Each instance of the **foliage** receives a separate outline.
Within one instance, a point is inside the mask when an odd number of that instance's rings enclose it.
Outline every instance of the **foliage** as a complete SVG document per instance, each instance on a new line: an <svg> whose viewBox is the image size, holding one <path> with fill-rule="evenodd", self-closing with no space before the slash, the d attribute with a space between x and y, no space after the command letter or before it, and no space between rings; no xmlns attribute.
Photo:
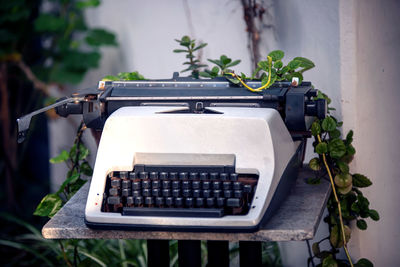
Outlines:
<svg viewBox="0 0 400 267"><path fill-rule="evenodd" d="M351 237L351 230L347 225L352 221L356 221L356 226L361 230L367 230L367 223L366 218L370 218L375 221L379 220L379 215L377 211L369 207L369 201L363 194L360 189L372 185L371 179L361 174L355 173L351 173L349 165L353 159L356 151L352 144L353 140L353 132L351 129L343 139L340 129L343 123L339 121L329 113L328 116L322 120L315 120L311 127L311 133L315 137L314 150L319 156L310 160L309 165L317 174L316 178L309 180L314 183L324 177L326 177L326 170L324 164L322 155L325 154L328 165L334 177L334 185L338 193L338 197L340 204L342 217L346 225L344 226L346 239L346 244ZM321 259L323 266L348 266L349 262L337 259L337 254L344 245L340 224L339 212L337 202L332 194L327 203L328 214L323 220L329 225L330 237L313 244L314 257ZM331 248L330 250L320 251L319 244L323 241L329 239ZM360 259L355 266L373 266L369 260L365 259ZM317 99L326 99L328 105L331 101L328 96L319 92ZM321 142L316 138L321 135Z"/></svg>
<svg viewBox="0 0 400 267"><path fill-rule="evenodd" d="M280 50L274 50L268 54L272 60L272 65L271 74L268 71L268 61L261 61L257 63L257 67L253 73L252 77L253 79L257 77L262 80L262 85L266 84L268 80L269 75L271 75L271 85L266 88L271 86L275 81L282 81L284 80L291 81L294 77L299 79L299 85L303 80L303 73L308 70L309 70L315 66L313 62L307 58L301 57L296 57L293 59L286 65L283 64L282 60L284 56L284 52ZM261 74L259 77L258 75L261 70Z"/></svg>
<svg viewBox="0 0 400 267"><path fill-rule="evenodd" d="M83 132L86 128L82 122L79 128L73 145L69 151L64 150L57 156L51 159L49 162L55 164L65 162L69 168L67 175L67 177L56 193L49 194L44 197L35 210L34 215L48 217L54 216L57 212L86 182L83 176L91 176L93 171L87 160L86 160L89 154L89 150L85 146L82 141L82 136Z"/></svg>
<svg viewBox="0 0 400 267"><path fill-rule="evenodd" d="M143 80L145 79L143 75L139 74L139 72L120 72L122 73L118 73L117 76L111 75L107 75L104 77L103 77L102 81L118 81L123 80L127 81L132 80Z"/></svg>
<svg viewBox="0 0 400 267"><path fill-rule="evenodd" d="M184 72L191 71L191 76L195 78L199 78L199 70L201 67L205 67L208 65L201 64L199 59L195 57L194 52L203 48L208 45L206 44L208 43L202 43L198 45L196 45L195 40L190 38L189 36L183 36L180 40L176 39L174 40L177 42L186 49L176 49L172 51L175 53L186 53L186 58L189 60L183 63L185 65L190 65L185 69L180 72Z"/></svg>
<svg viewBox="0 0 400 267"><path fill-rule="evenodd" d="M208 78L214 78L218 76L224 76L224 74L232 71L228 68L238 65L241 61L242 60L236 60L234 61L230 58L225 55L221 55L219 59L208 59L209 62L213 63L218 66L213 67L211 70L205 69L204 72L200 72L200 76Z"/></svg>

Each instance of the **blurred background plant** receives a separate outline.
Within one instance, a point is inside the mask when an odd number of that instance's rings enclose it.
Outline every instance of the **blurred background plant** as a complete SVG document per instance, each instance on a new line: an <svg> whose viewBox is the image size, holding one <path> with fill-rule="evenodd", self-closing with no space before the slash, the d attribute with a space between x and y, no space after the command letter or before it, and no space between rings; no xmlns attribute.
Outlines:
<svg viewBox="0 0 400 267"><path fill-rule="evenodd" d="M49 1L29 0L17 0L9 1L1 0L0 5L0 133L1 140L0 147L0 190L1 212L18 214L19 222L28 221L32 224L31 230L44 224L43 218L31 216L41 198L49 192L49 167L48 163L49 153L47 126L47 118L52 118L53 114L39 116L32 120L31 131L26 142L18 146L16 142L16 119L21 116L45 105L51 104L57 95L70 84L76 84L80 82L88 70L98 67L101 58L100 47L107 45L117 45L114 34L101 28L91 28L86 25L84 14L85 10L99 6L100 0L77 1L73 0L55 0ZM31 259L27 250L10 250L10 246L0 246L0 253L9 257L0 259L0 263L14 259L14 264L28 263ZM11 223L6 220L1 220L2 229L0 238L6 240L20 233L26 232L23 223ZM33 239L25 245L30 249L34 248ZM20 236L21 240L26 237Z"/></svg>

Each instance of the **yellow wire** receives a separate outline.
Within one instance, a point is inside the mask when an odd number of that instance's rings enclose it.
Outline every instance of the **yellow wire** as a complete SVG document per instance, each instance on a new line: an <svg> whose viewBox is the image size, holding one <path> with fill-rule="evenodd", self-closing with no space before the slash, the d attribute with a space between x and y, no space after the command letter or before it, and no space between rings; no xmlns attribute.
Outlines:
<svg viewBox="0 0 400 267"><path fill-rule="evenodd" d="M268 79L266 84L258 88L255 88L255 89L248 86L239 76L234 73L227 73L225 74L229 74L233 77L239 80L243 86L247 88L249 90L253 92L259 92L266 88L270 85L271 80L272 58L269 56L267 56L268 64Z"/></svg>
<svg viewBox="0 0 400 267"><path fill-rule="evenodd" d="M337 203L339 214L340 223L343 241L344 243L344 249L347 257L351 266L352 267L354 266L350 257L350 256L349 252L347 248L347 244L345 235L343 219L342 217L340 201L339 200L336 191L333 178L328 165L327 162L325 153L323 153L322 156L324 164L331 182L332 188L334 195L335 199ZM320 143L322 143L320 135L317 135L318 141Z"/></svg>

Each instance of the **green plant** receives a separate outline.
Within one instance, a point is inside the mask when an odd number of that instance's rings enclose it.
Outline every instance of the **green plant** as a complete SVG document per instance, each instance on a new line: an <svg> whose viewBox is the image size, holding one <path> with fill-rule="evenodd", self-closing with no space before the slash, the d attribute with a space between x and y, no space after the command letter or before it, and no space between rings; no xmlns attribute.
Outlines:
<svg viewBox="0 0 400 267"><path fill-rule="evenodd" d="M113 81L126 80L124 81L133 80L143 80L145 79L143 75L139 74L139 72L120 72L122 73L118 73L117 76L111 75L107 75L101 80L106 81Z"/></svg>
<svg viewBox="0 0 400 267"><path fill-rule="evenodd" d="M201 64L200 60L195 58L194 52L207 46L207 43L202 43L196 46L195 40L190 38L189 36L183 36L180 40L176 39L174 40L177 42L186 49L176 49L172 51L175 53L186 53L186 58L189 60L183 63L185 65L190 65L185 69L180 72L184 72L191 71L191 76L194 78L199 78L199 70L201 67L205 67L208 65Z"/></svg>
<svg viewBox="0 0 400 267"><path fill-rule="evenodd" d="M225 55L221 55L219 59L208 59L209 62L213 63L218 66L214 66L211 70L205 69L204 72L200 72L200 76L208 78L214 78L218 76L224 76L226 72L231 72L231 70L227 68L229 68L237 65L242 61L240 60L236 60L234 61L230 58Z"/></svg>
<svg viewBox="0 0 400 267"><path fill-rule="evenodd" d="M309 180L310 183L318 183L322 176L328 174L333 188L333 192L330 197L327 204L328 214L323 220L328 224L330 233L329 237L313 244L313 249L314 257L320 258L322 262L322 266L349 266L353 266L347 248L347 244L351 235L351 230L347 225L352 221L356 221L356 226L361 230L367 230L367 224L365 218L370 218L375 221L379 220L379 215L377 211L369 207L369 201L363 194L360 189L372 185L372 182L364 175L350 172L349 164L353 159L356 151L352 144L353 140L353 130L349 131L344 139L339 128L344 124L338 121L335 117L330 114L323 120L316 120L312 125L311 132L315 139L313 145L315 151L319 156L310 160L309 164L310 168L316 171L318 175L314 178ZM337 259L338 248L344 248L348 258L348 261ZM329 239L331 248L330 250L321 251L319 244L323 241ZM360 259L355 266L373 266L369 260L365 259ZM331 101L327 95L320 92L316 98L324 98L329 105Z"/></svg>

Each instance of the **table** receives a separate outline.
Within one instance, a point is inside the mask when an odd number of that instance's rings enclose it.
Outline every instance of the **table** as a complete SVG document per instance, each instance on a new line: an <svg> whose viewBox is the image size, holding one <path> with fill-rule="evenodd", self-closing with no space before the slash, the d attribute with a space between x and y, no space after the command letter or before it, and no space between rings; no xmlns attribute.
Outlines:
<svg viewBox="0 0 400 267"><path fill-rule="evenodd" d="M228 242L219 242L221 241L240 242L240 255L247 256L251 260L257 258L252 254L257 254L261 247L261 243L256 241L303 241L313 238L330 194L330 183L322 178L320 185L310 185L305 183L306 178L315 177L311 170L303 167L300 171L299 176L292 190L275 214L263 228L253 233L221 233L199 232L180 232L146 231L102 230L89 229L84 222L84 211L90 183L85 184L43 228L42 233L43 237L49 239L147 239L149 252L154 249L158 254L156 258L160 260L168 255L161 254L166 251L168 242L157 242L153 240L179 240L182 244L179 251L188 256L188 260L199 257L198 253L191 255L195 247L199 247L199 240L218 241L209 243L209 252L211 247L215 253L217 260L221 260L221 253L225 253Z"/></svg>

